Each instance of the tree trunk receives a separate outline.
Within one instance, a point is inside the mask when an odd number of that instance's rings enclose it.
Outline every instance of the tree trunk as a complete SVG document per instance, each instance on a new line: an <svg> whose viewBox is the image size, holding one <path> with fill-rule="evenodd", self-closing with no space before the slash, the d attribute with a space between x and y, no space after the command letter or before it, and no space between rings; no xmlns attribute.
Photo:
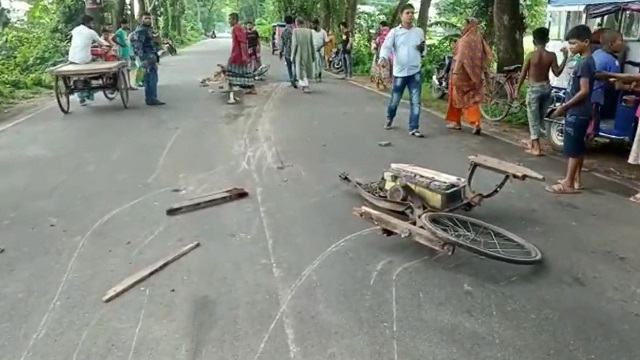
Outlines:
<svg viewBox="0 0 640 360"><path fill-rule="evenodd" d="M500 73L504 67L523 63L524 52L523 45L523 35L525 27L523 17L520 11L520 5L519 1L507 0L495 0L494 5L494 20L497 58L497 69Z"/></svg>
<svg viewBox="0 0 640 360"><path fill-rule="evenodd" d="M349 29L353 31L355 27L355 22L356 14L357 10L358 0L346 0L346 5L345 20L347 23Z"/></svg>
<svg viewBox="0 0 640 360"><path fill-rule="evenodd" d="M418 17L418 25L422 30L426 32L427 30L429 19L428 20L429 11L431 4L431 0L421 0L420 5Z"/></svg>
<svg viewBox="0 0 640 360"><path fill-rule="evenodd" d="M138 13L136 16L142 13L147 11L146 3L145 0L137 0L137 7ZM136 0L132 0L130 1L134 1Z"/></svg>
<svg viewBox="0 0 640 360"><path fill-rule="evenodd" d="M126 0L116 0L114 12L114 26L119 26L121 20L125 18L126 2Z"/></svg>
<svg viewBox="0 0 640 360"><path fill-rule="evenodd" d="M91 2L86 2L85 13L93 17L94 21L94 29L98 32L100 32L104 22L102 16L102 9L103 11L102 1L93 1Z"/></svg>

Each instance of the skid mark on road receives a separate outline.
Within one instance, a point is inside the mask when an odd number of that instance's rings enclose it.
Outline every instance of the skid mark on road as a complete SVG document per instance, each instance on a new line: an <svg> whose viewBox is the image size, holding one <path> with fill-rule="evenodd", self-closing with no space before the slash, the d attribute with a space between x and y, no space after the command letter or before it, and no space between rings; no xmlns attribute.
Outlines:
<svg viewBox="0 0 640 360"><path fill-rule="evenodd" d="M128 360L132 360L135 348L140 331L143 323L144 315L148 300L149 296L149 288L146 289L146 290L143 304L139 318L138 323L135 330L128 358Z"/></svg>
<svg viewBox="0 0 640 360"><path fill-rule="evenodd" d="M426 256L421 258L407 263L397 269L394 273L392 279L392 302L393 324L393 334L394 356L394 360L398 360L397 335L397 326L396 315L397 311L396 300L396 279L399 273L409 267L422 261L430 258L430 256Z"/></svg>
<svg viewBox="0 0 640 360"><path fill-rule="evenodd" d="M349 235L341 239L326 250L311 263L301 274L290 288L286 297L281 303L281 307L273 320L264 336L262 341L254 358L256 360L261 356L265 346L277 322L283 315L287 308L289 303L299 287L306 279L319 265L325 258L340 248L348 242L362 235L367 234L374 230L378 229L378 227L372 227Z"/></svg>
<svg viewBox="0 0 640 360"><path fill-rule="evenodd" d="M385 264L391 261L391 258L389 258L384 260L379 263L378 264L375 269L372 273L371 279L370 281L370 285L374 285L373 284L379 272Z"/></svg>
<svg viewBox="0 0 640 360"><path fill-rule="evenodd" d="M161 232L166 228L168 224L163 224L152 234L135 249L131 254L131 256L135 256L138 252L152 240Z"/></svg>
<svg viewBox="0 0 640 360"><path fill-rule="evenodd" d="M158 161L156 168L154 172L147 181L147 183L151 183L157 176L159 173L161 169L165 159L174 142L181 131L181 127L180 129L179 127L167 144L161 156Z"/></svg>
<svg viewBox="0 0 640 360"><path fill-rule="evenodd" d="M98 311L90 323L87 327L82 334L75 351L72 360L77 360L77 358L79 354L83 344L90 330L94 327L97 322L108 308L107 307L103 307L100 311Z"/></svg>
<svg viewBox="0 0 640 360"><path fill-rule="evenodd" d="M171 188L167 187L149 193L130 202L120 207L115 209L96 222L84 236L80 241L68 264L66 272L63 276L55 295L52 300L39 325L36 331L31 338L20 360L24 360L30 355L30 351L36 340L43 336L45 334L49 318L58 302L61 294L72 271L76 260L81 250L84 246L93 232L99 227L120 212L127 209L136 204L148 198L165 191L169 190Z"/></svg>

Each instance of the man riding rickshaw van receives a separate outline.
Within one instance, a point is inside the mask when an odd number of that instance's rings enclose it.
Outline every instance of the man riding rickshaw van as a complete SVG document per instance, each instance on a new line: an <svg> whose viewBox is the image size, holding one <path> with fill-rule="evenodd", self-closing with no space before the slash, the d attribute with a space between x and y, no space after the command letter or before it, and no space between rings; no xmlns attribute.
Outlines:
<svg viewBox="0 0 640 360"><path fill-rule="evenodd" d="M68 61L73 64L87 64L93 61L92 48L93 44L96 43L105 47L109 47L112 45L109 42L101 38L93 28L93 17L85 14L80 18L80 24L71 31L72 36L68 56ZM85 104L87 100L92 101L93 99L93 93L89 91L82 91L78 93L78 98L81 105ZM75 79L74 82L79 81L84 82L89 81L84 79Z"/></svg>

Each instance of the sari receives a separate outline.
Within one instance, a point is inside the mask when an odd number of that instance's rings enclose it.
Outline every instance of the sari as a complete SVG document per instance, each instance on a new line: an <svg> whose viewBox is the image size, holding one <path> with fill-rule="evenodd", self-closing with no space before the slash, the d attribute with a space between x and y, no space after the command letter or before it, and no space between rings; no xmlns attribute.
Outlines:
<svg viewBox="0 0 640 360"><path fill-rule="evenodd" d="M393 65L393 55L392 53L388 60L388 65L386 68L378 64L380 50L386 37L390 31L390 27L382 27L379 33L372 42L372 49L374 54L370 71L371 81L380 89L391 88Z"/></svg>
<svg viewBox="0 0 640 360"><path fill-rule="evenodd" d="M478 19L468 17L466 26L462 30L461 37L454 46L454 56L449 85L449 96L447 112L445 118L453 128L459 128L462 117L471 125L479 129L481 120L480 104L484 98L483 74L490 64L492 53L488 45L480 33L478 26Z"/></svg>

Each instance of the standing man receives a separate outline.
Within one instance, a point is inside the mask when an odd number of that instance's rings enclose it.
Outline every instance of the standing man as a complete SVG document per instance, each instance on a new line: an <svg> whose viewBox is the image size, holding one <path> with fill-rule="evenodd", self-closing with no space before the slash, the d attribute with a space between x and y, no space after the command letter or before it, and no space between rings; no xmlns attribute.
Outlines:
<svg viewBox="0 0 640 360"><path fill-rule="evenodd" d="M341 35L341 39L343 66L344 71L345 75L344 79L349 81L352 77L352 58L351 54L353 41L353 35L349 29L347 22L340 22Z"/></svg>
<svg viewBox="0 0 640 360"><path fill-rule="evenodd" d="M129 35L130 27L128 19L123 19L120 24L120 28L115 32L114 37L115 42L118 44L118 49L117 54L119 59L127 62L127 68L130 70L127 74L127 79L129 86L129 90L139 90L132 84L132 78L135 79L135 59L133 59L133 54L129 40Z"/></svg>
<svg viewBox="0 0 640 360"><path fill-rule="evenodd" d="M246 33L248 46L249 56L251 65L251 69L254 73L261 66L261 62L260 53L261 55L260 39L258 31L255 28L253 22L247 22L247 29Z"/></svg>
<svg viewBox="0 0 640 360"><path fill-rule="evenodd" d="M308 93L310 92L309 85L309 79L313 74L313 69L316 53L314 50L313 34L311 29L307 28L304 20L300 17L296 19L296 24L297 28L293 30L292 45L292 58L294 61L296 75L303 92Z"/></svg>
<svg viewBox="0 0 640 360"><path fill-rule="evenodd" d="M226 76L230 85L245 89L245 94L256 94L254 83L254 73L250 66L249 50L246 31L239 23L239 17L238 13L231 13L228 18L229 24L232 28L232 39L231 54L228 60Z"/></svg>
<svg viewBox="0 0 640 360"><path fill-rule="evenodd" d="M393 74L394 78L392 84L391 97L387 112L387 119L384 125L385 129L392 129L398 106L405 88L409 88L410 103L409 134L422 139L423 135L419 130L419 120L421 108L421 59L425 49L425 40L423 30L413 26L415 8L410 4L404 4L400 8L401 25L390 30L383 43L380 53L380 64L384 67L388 67L391 53L394 57L393 66Z"/></svg>
<svg viewBox="0 0 640 360"><path fill-rule="evenodd" d="M324 64L324 47L328 40L328 36L326 31L320 27L320 22L317 18L312 21L313 33L313 42L315 53L315 61L314 74L317 82L321 81Z"/></svg>
<svg viewBox="0 0 640 360"><path fill-rule="evenodd" d="M279 57L281 61L284 56L285 60L290 83L294 88L298 88L297 87L293 65L291 55L291 46L293 34L293 30L292 25L294 21L292 15L285 15L284 20L286 25L281 34L278 45L279 53Z"/></svg>
<svg viewBox="0 0 640 360"><path fill-rule="evenodd" d="M150 106L156 106L164 105L166 104L158 99L157 89L158 77L158 63L157 49L155 44L151 26L152 24L150 12L142 12L141 17L140 24L135 31L134 52L144 70L145 103Z"/></svg>

